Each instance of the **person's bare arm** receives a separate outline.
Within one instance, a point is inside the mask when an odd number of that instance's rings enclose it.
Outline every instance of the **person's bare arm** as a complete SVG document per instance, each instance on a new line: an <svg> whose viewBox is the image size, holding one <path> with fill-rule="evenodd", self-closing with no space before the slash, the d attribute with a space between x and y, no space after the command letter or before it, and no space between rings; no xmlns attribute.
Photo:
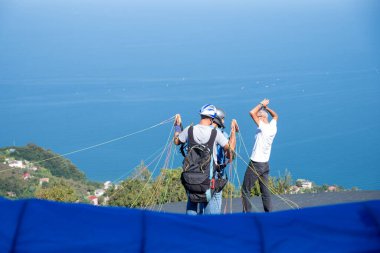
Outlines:
<svg viewBox="0 0 380 253"><path fill-rule="evenodd" d="M224 146L224 149L226 153L227 158L231 161L234 159L234 152L236 145L236 132L240 131L236 120L234 118L231 123L231 131L229 140L228 144Z"/></svg>
<svg viewBox="0 0 380 253"><path fill-rule="evenodd" d="M175 129L175 131L173 141L175 145L180 145L181 143L181 142L178 137L179 133L180 135L181 129L181 118L180 114L176 114L175 119L174 125Z"/></svg>
<svg viewBox="0 0 380 253"><path fill-rule="evenodd" d="M268 107L265 107L266 111L268 111L274 120L275 119L277 122L278 120L278 116L276 112Z"/></svg>
<svg viewBox="0 0 380 253"><path fill-rule="evenodd" d="M259 117L257 115L258 111L263 107L265 107L269 104L269 100L268 99L264 99L264 100L260 102L257 106L252 109L249 113L252 118L257 125L259 125Z"/></svg>

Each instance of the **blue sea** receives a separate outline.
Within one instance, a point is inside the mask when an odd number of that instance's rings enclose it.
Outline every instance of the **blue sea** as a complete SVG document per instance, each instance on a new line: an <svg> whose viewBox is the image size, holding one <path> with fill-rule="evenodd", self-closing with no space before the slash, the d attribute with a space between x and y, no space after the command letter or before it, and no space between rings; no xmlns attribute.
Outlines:
<svg viewBox="0 0 380 253"><path fill-rule="evenodd" d="M279 114L278 133L273 145L270 164L272 177L282 175L287 169L294 179L301 178L308 179L319 185L325 184L369 190L380 190L379 144L380 140L380 30L378 29L380 4L375 0L353 1L216 1L127 1L30 1L0 2L0 147L33 143L67 156L92 181L117 181L124 178L143 161L156 174L164 164L175 168L180 166L182 158L177 148L160 153L171 138L172 122L155 126L180 112L185 125L199 122L198 110L203 104L213 103L227 112L227 123L234 117L239 125L237 172L241 181L253 146L255 126L248 113L262 98L270 98L270 106ZM166 162L169 151L172 157Z"/></svg>

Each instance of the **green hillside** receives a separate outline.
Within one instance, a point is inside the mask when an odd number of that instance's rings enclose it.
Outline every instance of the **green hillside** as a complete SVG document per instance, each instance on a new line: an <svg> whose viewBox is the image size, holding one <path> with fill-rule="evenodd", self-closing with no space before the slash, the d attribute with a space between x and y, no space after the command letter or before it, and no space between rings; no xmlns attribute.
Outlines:
<svg viewBox="0 0 380 253"><path fill-rule="evenodd" d="M180 179L182 168L162 168L158 176L154 177L148 167L143 162L123 181L113 185L110 181L105 184L88 181L83 173L68 159L34 144L29 144L23 147L10 147L0 148L0 195L11 199L30 198L38 198L68 202L79 202L106 205L149 208L149 207L162 205L166 203L185 201L187 197ZM312 193L334 191L344 191L343 187L326 185L318 186L306 179L297 179L294 185L290 172L286 170L283 176L269 178L268 186L272 194L281 194ZM229 182L223 191L223 198L240 198L240 189ZM259 185L257 181L255 186L252 190L252 195L260 196Z"/></svg>
<svg viewBox="0 0 380 253"><path fill-rule="evenodd" d="M101 188L103 184L88 181L83 173L69 160L49 150L47 150L34 144L28 144L27 146L21 147L6 147L0 149L0 196L4 196L10 198L30 198L34 197L55 200L70 202L88 202L88 196L97 188Z"/></svg>
<svg viewBox="0 0 380 253"><path fill-rule="evenodd" d="M85 177L84 173L79 170L71 161L49 150L44 149L34 144L29 144L24 147L8 147L0 149L0 154L8 154L8 157L11 157L17 160L25 160L34 163L34 164L45 168L49 170L53 176L66 178L67 179L72 179L78 181L84 181Z"/></svg>

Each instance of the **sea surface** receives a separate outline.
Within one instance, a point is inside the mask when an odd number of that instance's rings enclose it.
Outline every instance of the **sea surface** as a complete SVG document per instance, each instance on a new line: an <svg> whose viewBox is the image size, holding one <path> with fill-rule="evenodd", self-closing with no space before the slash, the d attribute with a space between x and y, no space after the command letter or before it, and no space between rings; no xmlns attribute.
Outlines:
<svg viewBox="0 0 380 253"><path fill-rule="evenodd" d="M238 156L235 167L241 183L253 144L255 126L248 113L262 98L270 98L270 106L279 114L278 133L273 145L270 163L272 176L284 175L287 169L294 180L300 178L308 179L319 185L325 184L369 190L380 190L379 144L380 140L380 32L377 28L380 6L377 1L307 1L291 1L286 4L281 1L212 1L205 3L201 1L164 1L159 4L152 1L54 1L31 1L0 2L0 146L20 146L33 143L66 156L92 180L116 182L130 175L131 171L143 161L155 175L165 166L176 168L181 165L182 158L177 149L170 146L172 124L170 120L177 113L181 114L185 125L199 122L198 110L203 104L213 103L227 112L227 123L234 117L238 122L241 130L238 136Z"/></svg>

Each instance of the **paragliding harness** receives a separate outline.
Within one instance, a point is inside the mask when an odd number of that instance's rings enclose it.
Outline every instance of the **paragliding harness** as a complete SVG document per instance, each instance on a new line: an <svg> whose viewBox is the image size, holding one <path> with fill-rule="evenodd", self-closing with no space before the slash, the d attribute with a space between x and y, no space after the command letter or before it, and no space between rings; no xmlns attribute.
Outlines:
<svg viewBox="0 0 380 253"><path fill-rule="evenodd" d="M199 203L204 202L209 202L216 191L220 191L222 189L216 182L215 178L213 156L213 147L217 133L216 129L212 130L210 138L206 144L199 144L194 141L193 126L190 126L188 130L188 152L183 163L183 171L181 175L181 181L188 194L191 201Z"/></svg>
<svg viewBox="0 0 380 253"><path fill-rule="evenodd" d="M215 165L215 173L217 176L217 178L215 178L215 192L220 192L224 188L228 181L228 179L227 175L222 172L224 172L224 168L228 165L224 164L220 164L222 165L216 164Z"/></svg>

